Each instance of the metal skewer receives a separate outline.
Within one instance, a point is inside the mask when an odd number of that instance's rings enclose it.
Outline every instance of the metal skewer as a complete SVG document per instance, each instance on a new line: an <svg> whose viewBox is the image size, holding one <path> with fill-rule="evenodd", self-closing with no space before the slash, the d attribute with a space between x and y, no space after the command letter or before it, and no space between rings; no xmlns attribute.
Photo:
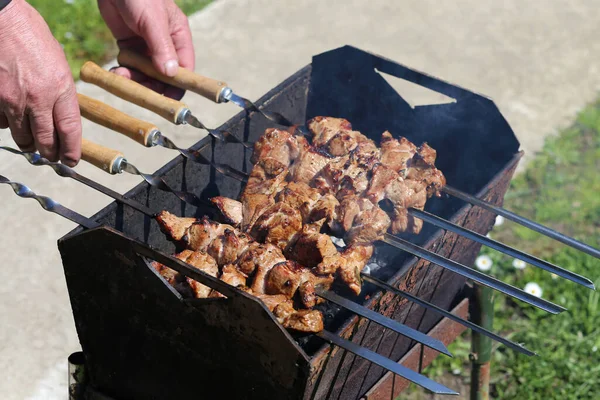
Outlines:
<svg viewBox="0 0 600 400"><path fill-rule="evenodd" d="M459 394L450 389L429 379L422 375L396 363L389 359L358 345L340 338L327 330L323 330L316 335L342 348L381 366L389 371L413 382L435 393L446 394ZM161 254L134 240L135 251L156 260L195 280L214 288L227 296L231 296L235 289L228 284L198 269L192 267L175 258ZM70 209L47 197L38 195L28 187L18 182L11 181L0 174L0 183L10 185L19 197L35 199L45 210L55 213L88 229L98 228L100 224Z"/></svg>
<svg viewBox="0 0 600 400"><path fill-rule="evenodd" d="M192 161L200 164L213 166L216 170L225 175L241 181L246 180L246 174L241 173L227 165L215 163L208 159L199 152L180 148L172 141L161 133L159 129L155 125L145 121L140 120L118 110L102 102L89 97L82 94L78 94L78 98L81 114L85 118L114 131L123 134L138 143L147 147L160 146L178 151L182 155Z"/></svg>
<svg viewBox="0 0 600 400"><path fill-rule="evenodd" d="M409 209L408 213L425 221L448 231L457 233L469 239L516 258L547 271L586 287L595 291L594 283L589 279L541 259L535 257L475 232L458 225L425 211L414 209Z"/></svg>
<svg viewBox="0 0 600 400"><path fill-rule="evenodd" d="M420 299L417 297L407 292L394 287L366 273L361 273L363 279L383 289L405 298L423 307L434 311L445 317L454 321L474 331L489 337L508 347L521 353L530 356L536 355L537 354L521 345L504 338L503 337L469 321L455 315L433 304Z"/></svg>
<svg viewBox="0 0 600 400"><path fill-rule="evenodd" d="M471 195L449 186L445 186L442 190L448 194L469 203L485 209L535 231L576 249L597 258L600 258L600 250L589 245L567 236L505 209L494 205Z"/></svg>
<svg viewBox="0 0 600 400"><path fill-rule="evenodd" d="M125 172L142 177L147 183L156 188L163 191L172 193L181 200L197 207L206 206L207 202L202 200L194 194L189 192L175 190L168 185L162 178L141 172L132 164L127 161L122 153L112 149L94 143L86 139L82 139L82 159L110 174L118 174Z"/></svg>
<svg viewBox="0 0 600 400"><path fill-rule="evenodd" d="M225 131L208 128L194 116L189 108L185 103L163 96L140 84L115 74L109 72L92 62L86 62L82 67L80 73L80 77L83 81L94 84L119 97L151 111L159 115L175 125L188 124L197 128L205 130L212 136L220 141L240 144L247 148L251 148L252 144L248 143Z"/></svg>

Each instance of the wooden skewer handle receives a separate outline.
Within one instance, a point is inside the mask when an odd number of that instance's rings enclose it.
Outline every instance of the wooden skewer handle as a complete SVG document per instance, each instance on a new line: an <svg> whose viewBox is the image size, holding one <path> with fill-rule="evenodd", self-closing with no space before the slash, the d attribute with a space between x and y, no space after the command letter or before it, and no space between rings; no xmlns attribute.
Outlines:
<svg viewBox="0 0 600 400"><path fill-rule="evenodd" d="M110 72L105 70L93 62L89 61L82 66L80 73L80 79L84 81L100 87L116 96L153 112L174 124L178 124L182 122L181 118L183 113L188 110L188 106L184 103L164 96L136 82Z"/></svg>
<svg viewBox="0 0 600 400"><path fill-rule="evenodd" d="M118 61L120 65L136 69L153 78L176 87L194 92L204 97L217 103L221 102L221 91L228 86L225 82L202 76L191 71L180 67L176 76L172 77L168 77L156 70L150 58L144 56L127 49L122 49L118 56Z"/></svg>
<svg viewBox="0 0 600 400"><path fill-rule="evenodd" d="M120 162L124 158L123 154L116 150L111 149L82 138L82 159L87 162L111 174L116 174L121 172L119 168Z"/></svg>
<svg viewBox="0 0 600 400"><path fill-rule="evenodd" d="M81 114L84 118L124 135L147 147L152 147L152 137L159 131L155 125L130 116L104 103L84 95L78 93L78 98Z"/></svg>

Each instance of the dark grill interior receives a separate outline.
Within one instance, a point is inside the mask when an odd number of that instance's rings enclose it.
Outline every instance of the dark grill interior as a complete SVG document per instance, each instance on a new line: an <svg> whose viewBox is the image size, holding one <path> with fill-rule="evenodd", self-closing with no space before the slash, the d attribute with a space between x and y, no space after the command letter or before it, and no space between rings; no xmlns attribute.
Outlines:
<svg viewBox="0 0 600 400"><path fill-rule="evenodd" d="M449 184L472 194L480 194L493 203L500 204L520 155L518 151L519 144L507 123L491 100L360 50L348 46L313 57L312 64L302 69L257 101L257 105L282 114L299 125L317 114L347 118L354 128L378 142L382 132L388 130L395 136L404 136L417 144L426 141L439 152L436 164L445 174ZM155 353L159 360L139 356L146 347L133 345L136 329L147 329L139 318L156 318L149 309L136 310L111 319L111 313L101 308L119 308L119 301L137 301L123 296L123 291L135 282L108 282L83 271L87 267L85 262L74 257L74 241L83 229L78 228L61 240L61 248L77 329L90 367L92 383L118 398L144 398L154 391L155 397L169 393L177 398L193 397L195 383L186 381L187 374L169 370L175 368L196 368L202 374L201 364L192 364L185 351L214 359L215 370L227 375L227 363L220 359L227 351L219 340L219 327L189 336L196 341L178 345L171 341L153 343L174 346ZM386 371L339 350L327 357L330 347L313 335L296 338L310 359L306 365L299 361L300 372L291 386L281 382L284 375L275 374L260 381L260 374L248 370L254 360L266 366L265 359L277 360L275 345L228 360L237 381L249 391L220 384L218 374L206 373L204 384L215 388L202 387L202 394L229 395L244 393L251 399L275 389L286 398L352 398L364 394ZM449 310L464 297L464 278L384 244L378 244L374 260L382 267L373 275ZM321 306L326 316L326 328L395 360L399 359L412 345L411 341L386 331L376 324L356 317L326 303ZM243 186L240 182L221 175L211 168L188 162L181 155L156 172L173 188L200 194L205 198L221 195L237 198ZM173 244L167 241L155 222L127 206L113 203L92 218L168 254L175 252ZM383 294L366 283L359 302L401 322L426 332L439 320L439 316L389 294ZM425 224L422 233L409 240L467 265L477 256L479 245ZM428 201L426 210L482 233L490 230L494 215L466 205L459 200L447 197ZM411 108L375 70L402 78L454 98L456 103ZM197 209L180 201L171 194L140 184L125 195L158 210L165 209L180 216L214 215L212 208ZM209 137L193 146L213 161L250 171L250 152L239 145L216 142ZM221 128L249 141L255 141L271 123L260 115L247 115L242 111ZM154 323L151 337L173 335L179 324L190 327L193 321L202 326L202 318L181 314ZM144 273L146 277L138 281L140 294L148 289L148 296L166 296L166 291L156 288L161 279ZM141 369L127 378L111 370L110 363L131 361L129 367ZM130 345L114 349L115 338L103 337L102 328L107 335L122 335ZM123 268L126 263L112 256L106 270ZM152 303L159 310L167 303L176 310L175 299ZM114 273L115 279L136 279L135 273ZM109 254L118 244L107 239L102 248ZM212 318L227 317L219 313L217 304L209 306ZM162 376L170 391L162 392L155 380ZM223 335L228 336L230 325L222 321ZM271 364L264 370L273 372L278 368ZM136 365L134 360L145 360L149 364ZM172 379L184 379L175 386ZM116 304L101 304L102 299ZM94 299L85 298L93 292Z"/></svg>

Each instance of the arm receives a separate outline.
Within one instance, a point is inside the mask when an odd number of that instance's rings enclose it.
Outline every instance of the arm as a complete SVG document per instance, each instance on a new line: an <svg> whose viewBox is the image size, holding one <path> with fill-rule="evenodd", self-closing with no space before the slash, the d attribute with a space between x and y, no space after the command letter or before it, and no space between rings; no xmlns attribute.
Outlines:
<svg viewBox="0 0 600 400"><path fill-rule="evenodd" d="M195 60L191 34L187 18L172 0L98 0L100 12L117 41L119 48L128 48L150 56L157 70L168 76L174 76L179 66L193 71ZM183 96L183 90L167 86L149 78L137 71L119 67L112 71L127 78L135 80L167 96L179 99Z"/></svg>
<svg viewBox="0 0 600 400"><path fill-rule="evenodd" d="M70 166L76 165L80 158L81 138L81 123L75 87L70 70L60 44L55 40L42 17L24 0L12 0L0 13L0 109L0 130L10 127L13 138L18 146L25 151L38 150L42 156L53 161L59 160Z"/></svg>

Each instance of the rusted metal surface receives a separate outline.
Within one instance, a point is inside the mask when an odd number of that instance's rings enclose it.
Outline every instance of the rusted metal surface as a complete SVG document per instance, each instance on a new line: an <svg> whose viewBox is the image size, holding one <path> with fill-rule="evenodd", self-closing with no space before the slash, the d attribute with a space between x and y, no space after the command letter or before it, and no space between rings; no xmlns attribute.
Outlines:
<svg viewBox="0 0 600 400"><path fill-rule="evenodd" d="M139 266L139 257L126 250L117 258L114 248L120 240L103 236L94 251L108 253L103 263L93 260L74 243L83 243L82 229L75 229L61 247L69 291L79 336L90 363L90 381L118 399L140 390L167 391L175 380L182 399L198 396L197 376L206 376L206 384L221 388L223 398L234 398L242 388L293 387L280 398L309 399L348 399L362 397L386 372L316 338L295 337L302 349L283 335L270 341L250 340L245 346L258 346L250 353L241 344L225 347L257 328L243 327L249 321L235 314L246 307L242 300L229 306L209 301L196 304L183 303L164 281ZM315 57L312 64L302 69L257 101L257 105L281 113L299 125L318 114L349 118L356 129L377 141L384 129L417 143L425 141L438 150L437 164L452 185L468 193L481 195L496 204L500 204L520 156L516 138L493 102L486 98L377 56L347 46ZM383 244L378 244L374 258L382 266L373 276L449 310L464 298L465 278ZM330 305L324 307L326 328L345 338L395 360L402 358L413 345L412 341ZM204 198L220 195L237 197L242 189L241 182L220 175L212 168L189 162L179 156L155 173L174 188L195 193ZM168 254L175 252L175 246L166 240L155 221L125 205L113 203L95 215L94 219ZM397 297L382 293L371 285L364 285L363 294L354 300L423 332L427 332L441 320L438 315ZM420 235L406 238L414 243L464 264L472 263L481 246L426 224ZM426 210L483 234L493 225L493 216L452 197L428 200ZM411 108L377 71L383 71L456 99L456 103ZM164 209L181 216L212 215L213 210L193 207L142 183L125 195L154 209ZM227 163L240 170L249 171L251 152L240 145L215 141L208 137L191 147L215 163ZM248 141L255 141L271 123L260 115L241 112L220 128ZM112 346L98 344L103 340L102 330L118 336L152 340L155 348L147 349L134 341L123 343L114 338L107 339ZM290 366L283 353L296 362L299 352L310 358L310 364L299 363L288 378L275 370ZM273 321L264 319L260 329L276 332ZM138 361L135 373L118 366L121 361L127 365ZM247 367L226 371L225 360L230 364L239 363ZM96 273L84 274L88 261ZM239 318L234 332L229 318ZM152 363L146 361L144 350L153 355ZM238 398L249 398L255 394L249 392ZM201 321L210 328L197 329ZM136 388L148 382L149 389ZM139 309L122 306L139 304ZM159 368L169 372L160 376ZM211 346L216 337L219 345Z"/></svg>
<svg viewBox="0 0 600 400"><path fill-rule="evenodd" d="M362 398L365 400L387 400L394 399L404 390L410 385L410 382L387 373L375 384L371 388ZM419 344L415 344L398 363L417 371L420 371L429 365L438 355L436 352L433 352ZM427 334L440 340L445 344L449 344L457 338L466 328L446 318L444 318L429 331ZM463 318L468 317L469 301L466 297L457 306L452 309L452 313Z"/></svg>

